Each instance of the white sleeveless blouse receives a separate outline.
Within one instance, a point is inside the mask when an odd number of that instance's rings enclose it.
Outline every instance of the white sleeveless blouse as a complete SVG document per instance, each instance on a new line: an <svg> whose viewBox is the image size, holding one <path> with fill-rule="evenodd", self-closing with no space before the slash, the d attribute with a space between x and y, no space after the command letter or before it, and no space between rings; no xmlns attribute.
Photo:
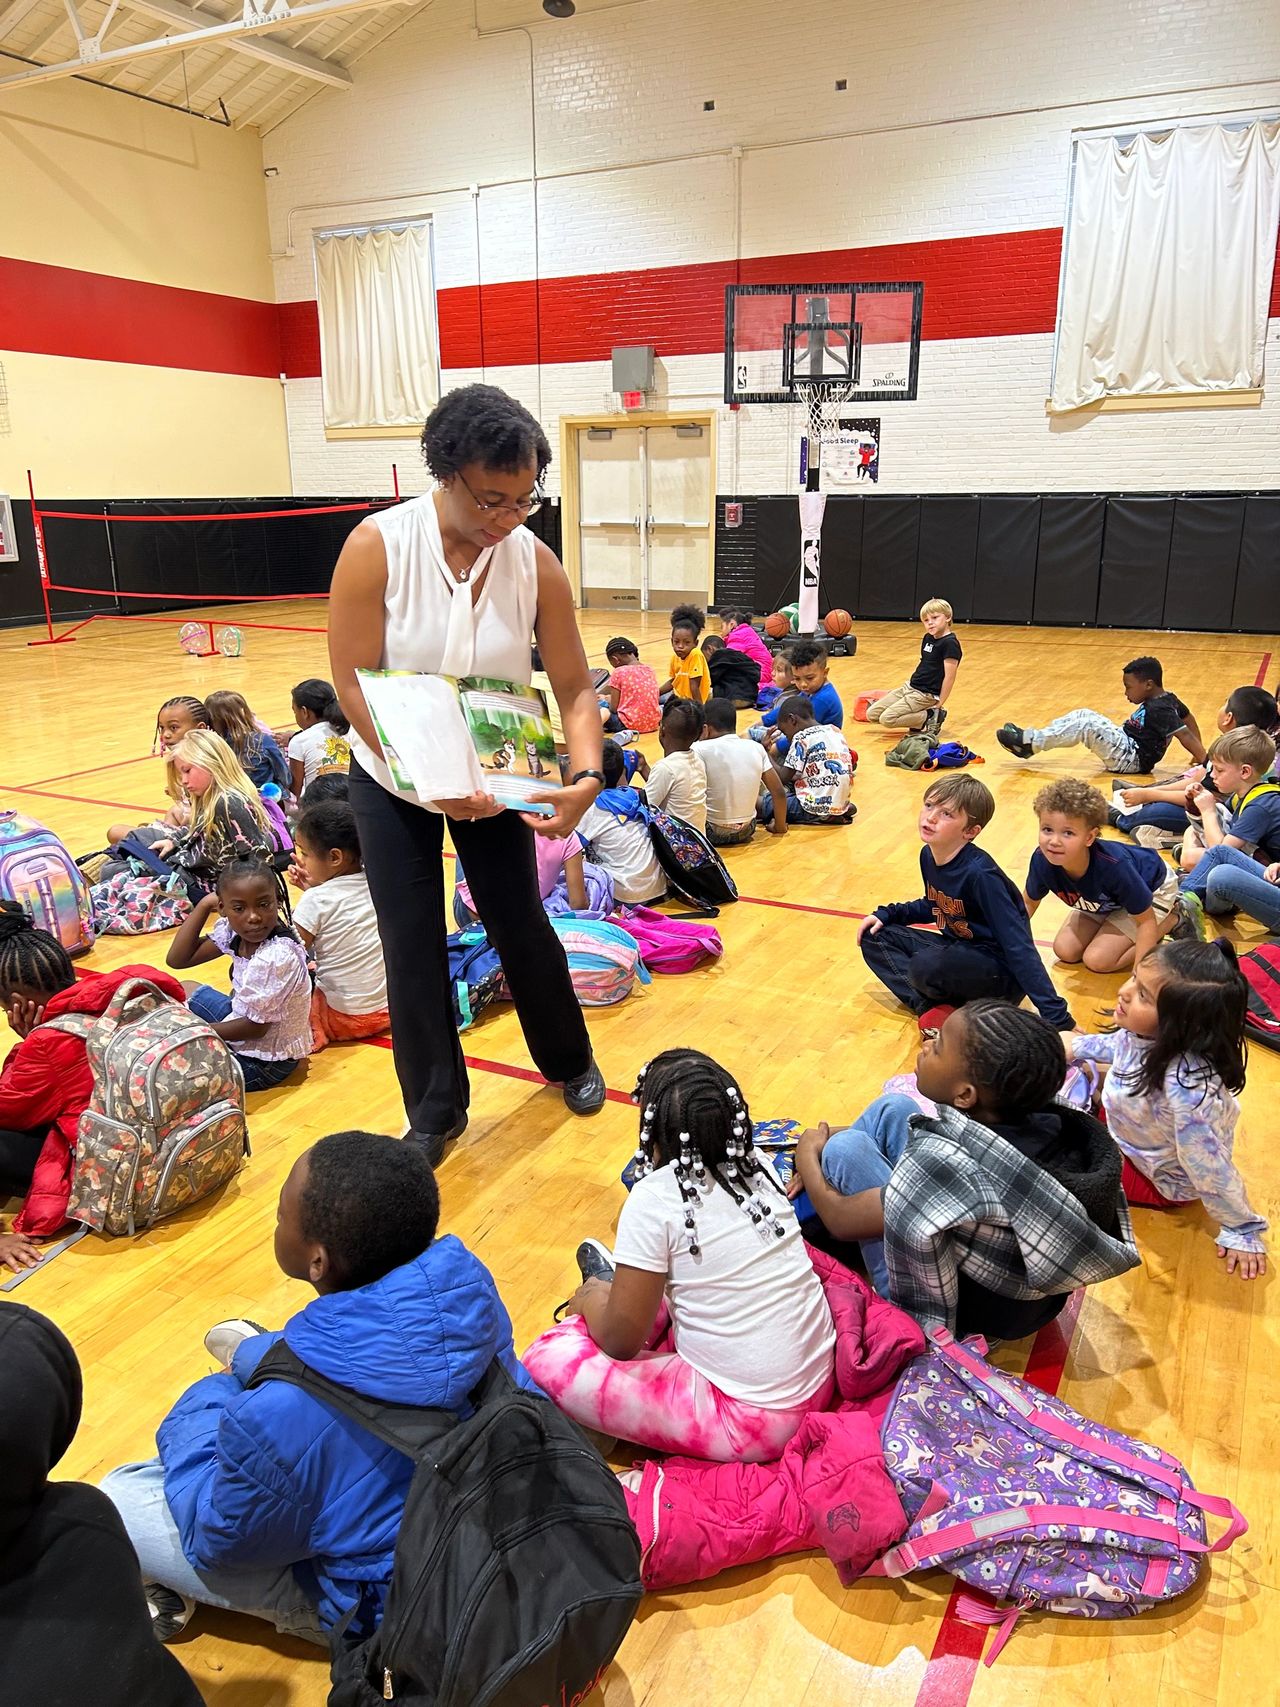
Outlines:
<svg viewBox="0 0 1280 1707"><path fill-rule="evenodd" d="M527 682L531 672L531 645L537 614L537 572L534 535L521 525L498 545L480 552L467 583L458 584L446 563L434 497L429 494L373 515L383 539L387 562L384 638L380 667L454 675L476 674ZM360 767L387 789L403 798L385 765L353 728L349 740ZM484 583L473 603L473 588L487 567Z"/></svg>

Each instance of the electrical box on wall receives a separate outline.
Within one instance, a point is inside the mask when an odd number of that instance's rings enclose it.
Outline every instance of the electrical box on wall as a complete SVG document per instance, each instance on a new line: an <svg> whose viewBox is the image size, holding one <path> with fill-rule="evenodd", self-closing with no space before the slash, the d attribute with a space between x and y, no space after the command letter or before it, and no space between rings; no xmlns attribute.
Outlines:
<svg viewBox="0 0 1280 1707"><path fill-rule="evenodd" d="M640 392L645 394L653 389L655 350L653 346L613 347L612 354L612 389L618 393Z"/></svg>

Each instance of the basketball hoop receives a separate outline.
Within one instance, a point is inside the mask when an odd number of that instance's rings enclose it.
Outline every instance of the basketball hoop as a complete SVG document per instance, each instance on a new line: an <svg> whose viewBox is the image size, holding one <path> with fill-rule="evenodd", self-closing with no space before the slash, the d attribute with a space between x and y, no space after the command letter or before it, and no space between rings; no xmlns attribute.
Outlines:
<svg viewBox="0 0 1280 1707"><path fill-rule="evenodd" d="M831 379L809 380L797 377L794 383L798 395L805 405L807 416L808 462L809 490L819 489L815 482L820 471L822 438L828 421L827 411L850 401L857 384L853 379Z"/></svg>

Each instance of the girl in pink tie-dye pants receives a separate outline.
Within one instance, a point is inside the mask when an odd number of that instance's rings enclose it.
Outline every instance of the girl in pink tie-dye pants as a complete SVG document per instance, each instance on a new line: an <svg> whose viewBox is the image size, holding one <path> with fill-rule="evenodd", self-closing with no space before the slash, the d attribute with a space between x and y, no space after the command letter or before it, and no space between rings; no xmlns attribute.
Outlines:
<svg viewBox="0 0 1280 1707"><path fill-rule="evenodd" d="M535 1341L522 1360L536 1381L565 1412L586 1427L660 1450L715 1460L765 1461L778 1457L808 1411L828 1408L834 1393L834 1327L821 1285L809 1261L793 1210L766 1159L752 1146L750 1116L740 1089L726 1070L695 1050L669 1050L641 1073L636 1095L641 1111L638 1181L621 1214L613 1253L590 1239L577 1252L584 1284L564 1308L567 1318Z"/></svg>

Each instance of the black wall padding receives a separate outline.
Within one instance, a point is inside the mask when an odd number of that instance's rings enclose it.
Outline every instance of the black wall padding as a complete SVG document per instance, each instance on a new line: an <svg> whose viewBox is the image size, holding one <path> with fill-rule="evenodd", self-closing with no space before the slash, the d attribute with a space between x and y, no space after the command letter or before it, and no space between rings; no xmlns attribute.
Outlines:
<svg viewBox="0 0 1280 1707"><path fill-rule="evenodd" d="M1246 499L1231 626L1245 631L1274 632L1280 617L1280 496L1254 496Z"/></svg>
<svg viewBox="0 0 1280 1707"><path fill-rule="evenodd" d="M979 504L977 499L965 496L939 496L920 499L920 523L913 614L929 598L944 598L951 604L955 618L962 621L972 617L978 534Z"/></svg>
<svg viewBox="0 0 1280 1707"><path fill-rule="evenodd" d="M866 525L867 504L861 499L833 507L829 499L823 527L820 598L820 614L834 607L856 612L859 608L860 577L865 581ZM786 602L798 597L798 562L791 591Z"/></svg>
<svg viewBox="0 0 1280 1707"><path fill-rule="evenodd" d="M974 621L1030 622L1033 610L1040 511L1040 498L983 496L980 509L972 614Z"/></svg>
<svg viewBox="0 0 1280 1707"><path fill-rule="evenodd" d="M920 535L919 499L869 496L863 499L861 567L857 599L846 607L865 618L909 619L917 615L914 594ZM824 529L823 554L825 582L826 537ZM834 589L829 590L831 602L839 605Z"/></svg>
<svg viewBox="0 0 1280 1707"><path fill-rule="evenodd" d="M1118 497L1109 499L1104 541L1097 618L1099 625L1140 628L1159 628L1162 622L1174 507L1170 497Z"/></svg>
<svg viewBox="0 0 1280 1707"><path fill-rule="evenodd" d="M1042 498L1032 622L1043 625L1091 625L1096 621L1106 503L1103 497L1049 495Z"/></svg>
<svg viewBox="0 0 1280 1707"><path fill-rule="evenodd" d="M1179 498L1175 505L1162 621L1165 628L1222 630L1231 624L1245 505L1245 499L1236 497Z"/></svg>
<svg viewBox="0 0 1280 1707"><path fill-rule="evenodd" d="M757 501L756 546L755 608L769 613L797 596L799 569L800 535L798 509L795 498L791 497L762 497Z"/></svg>
<svg viewBox="0 0 1280 1707"><path fill-rule="evenodd" d="M753 496L735 496L717 497L715 555L715 601L717 605L735 605L755 610L757 601L756 578L757 530L759 499ZM731 502L741 506L741 524L729 529L725 524L725 509Z"/></svg>

